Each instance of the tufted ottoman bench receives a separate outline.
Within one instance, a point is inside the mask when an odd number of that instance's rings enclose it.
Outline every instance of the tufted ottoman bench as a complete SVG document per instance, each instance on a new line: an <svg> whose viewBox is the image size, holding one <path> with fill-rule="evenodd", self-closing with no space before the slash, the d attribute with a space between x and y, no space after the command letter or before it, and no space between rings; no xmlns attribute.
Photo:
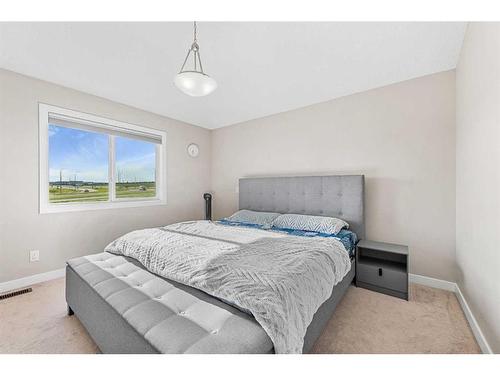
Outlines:
<svg viewBox="0 0 500 375"><path fill-rule="evenodd" d="M145 270L142 265L133 259L104 252L98 254L72 259L67 262L66 277L66 299L69 307L80 320L103 353L273 353L273 345L270 339L260 325L248 314L198 290L160 277Z"/></svg>

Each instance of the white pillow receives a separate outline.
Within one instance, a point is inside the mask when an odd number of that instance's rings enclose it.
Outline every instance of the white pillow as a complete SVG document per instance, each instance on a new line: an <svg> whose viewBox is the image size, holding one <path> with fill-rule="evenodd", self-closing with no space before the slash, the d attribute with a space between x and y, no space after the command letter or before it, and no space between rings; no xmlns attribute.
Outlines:
<svg viewBox="0 0 500 375"><path fill-rule="evenodd" d="M336 234L344 228L348 228L348 223L338 218L318 216L294 214L284 214L279 216L274 220L273 225L275 227L285 229L293 229L318 232L328 234Z"/></svg>
<svg viewBox="0 0 500 375"><path fill-rule="evenodd" d="M265 228L270 228L274 220L280 215L279 213L265 212L260 212L248 210L240 210L224 220L242 223L262 225Z"/></svg>

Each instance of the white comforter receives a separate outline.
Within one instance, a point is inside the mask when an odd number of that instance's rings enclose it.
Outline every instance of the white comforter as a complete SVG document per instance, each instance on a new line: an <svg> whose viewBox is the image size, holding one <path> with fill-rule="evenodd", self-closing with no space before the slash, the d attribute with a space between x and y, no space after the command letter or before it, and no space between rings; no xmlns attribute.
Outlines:
<svg viewBox="0 0 500 375"><path fill-rule="evenodd" d="M341 242L333 238L316 238L301 237L251 228L227 226L207 221L195 221L175 224L164 227L133 231L117 239L106 247L106 251L132 257L139 261L150 271L161 276L201 290L251 312L257 321L267 333L273 342L276 353L301 353L305 334L314 314L323 302L329 298L333 288L350 270L349 257Z"/></svg>

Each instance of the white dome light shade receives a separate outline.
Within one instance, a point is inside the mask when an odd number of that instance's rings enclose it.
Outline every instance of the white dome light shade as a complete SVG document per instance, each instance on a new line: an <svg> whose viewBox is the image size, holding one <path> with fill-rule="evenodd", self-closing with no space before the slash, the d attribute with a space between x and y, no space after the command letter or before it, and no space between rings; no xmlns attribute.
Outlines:
<svg viewBox="0 0 500 375"><path fill-rule="evenodd" d="M198 97L207 95L213 92L217 88L217 84L215 80L209 76L200 72L194 71L185 71L179 73L175 76L174 81L176 87L186 94L194 97Z"/></svg>

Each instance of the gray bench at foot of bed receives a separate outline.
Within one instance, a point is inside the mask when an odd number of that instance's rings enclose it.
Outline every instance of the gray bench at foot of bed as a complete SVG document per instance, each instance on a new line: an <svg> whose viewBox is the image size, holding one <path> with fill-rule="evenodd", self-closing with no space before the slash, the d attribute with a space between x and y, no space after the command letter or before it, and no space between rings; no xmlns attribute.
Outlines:
<svg viewBox="0 0 500 375"><path fill-rule="evenodd" d="M70 308L80 320L103 353L273 353L272 342L259 324L249 315L198 290L162 278L147 271L137 262L131 259L106 253L69 260L66 272L66 299ZM314 317L305 337L304 352L308 352L321 333L338 303L354 278L354 261L351 270L334 289L332 295L320 308Z"/></svg>

